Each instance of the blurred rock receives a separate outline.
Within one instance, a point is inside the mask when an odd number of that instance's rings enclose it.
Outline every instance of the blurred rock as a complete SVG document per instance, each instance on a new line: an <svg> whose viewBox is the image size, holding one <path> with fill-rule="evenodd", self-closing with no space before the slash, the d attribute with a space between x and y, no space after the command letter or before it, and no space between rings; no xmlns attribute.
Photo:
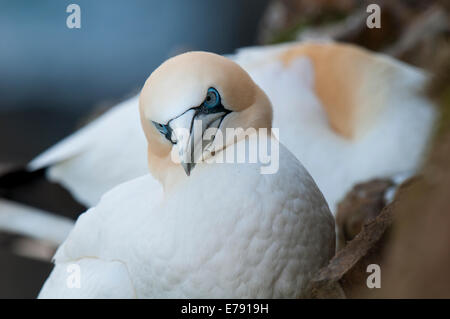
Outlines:
<svg viewBox="0 0 450 319"><path fill-rule="evenodd" d="M423 179L408 191L406 199L396 209L392 237L389 243L389 250L386 255L385 288L376 296L386 298L450 298L450 198L449 193L450 183L450 45L448 39L441 50L435 52L431 61L433 65L431 70L435 72L434 80L430 87L430 95L438 104L442 111L441 124L436 132L436 136L430 156L423 170ZM450 4L447 8L447 20L450 16Z"/></svg>
<svg viewBox="0 0 450 319"><path fill-rule="evenodd" d="M382 264L382 253L388 228L389 228L392 222L392 211L388 205L378 217L363 226L363 230L351 241L333 257L328 266L320 270L314 279L312 287L313 297L318 298L333 298L338 286L342 288L347 298L358 298L362 295L361 290L367 290L366 282L368 274L366 271L368 264Z"/></svg>
<svg viewBox="0 0 450 319"><path fill-rule="evenodd" d="M394 216L394 212L397 205L404 200L404 193L416 182L412 181L405 181L399 188L393 201L383 208L377 216L364 223L360 232L344 247L333 257L328 266L321 269L315 277L311 288L313 297L318 298L334 298L341 288L347 298L369 298L376 297L380 290L368 288L366 282L369 275L367 271L369 265L374 264L380 266L382 273L385 265L385 256L389 241L390 231ZM371 191L367 193L379 194L379 190L384 186L382 180L366 183ZM381 290L385 287L385 278L381 274ZM379 195L375 195L371 198L378 198ZM374 207L372 204L367 207Z"/></svg>
<svg viewBox="0 0 450 319"><path fill-rule="evenodd" d="M346 243L352 240L361 230L362 226L378 216L382 210L386 205L385 195L387 190L395 184L389 179L376 179L371 181L355 185L354 187L338 205L338 208L336 216L336 221L338 232L338 241L337 246L339 250L344 247Z"/></svg>
<svg viewBox="0 0 450 319"><path fill-rule="evenodd" d="M355 237L331 260L329 265L318 273L313 284L313 290L318 297L331 296L338 284L349 298L450 298L450 198L449 193L450 181L450 44L448 33L445 29L423 27L429 25L437 25L443 21L450 21L450 4L430 9L419 1L414 1L418 8L424 9L409 31L411 34L420 33L420 29L430 30L432 47L427 49L422 41L408 43L417 45L413 60L416 64L426 66L431 72L433 80L429 89L429 96L440 105L442 115L429 156L424 167L420 172L420 177L403 183L399 189L392 203L383 208L380 214L373 219L365 217L374 215L382 204L381 193L387 194L382 181L371 182L356 186L341 204L337 223L345 239ZM369 275L366 267L371 264L378 264L381 270L381 288L368 288L366 282ZM360 232L354 236L362 222L366 221ZM426 54L419 53L422 46ZM364 191L361 197L361 187Z"/></svg>

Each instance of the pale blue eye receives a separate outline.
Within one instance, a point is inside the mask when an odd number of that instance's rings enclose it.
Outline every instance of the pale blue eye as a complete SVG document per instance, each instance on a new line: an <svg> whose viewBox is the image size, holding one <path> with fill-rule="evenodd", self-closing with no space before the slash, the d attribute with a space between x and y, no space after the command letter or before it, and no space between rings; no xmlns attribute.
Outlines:
<svg viewBox="0 0 450 319"><path fill-rule="evenodd" d="M160 129L160 132L165 135L166 134L168 133L168 130L166 126L164 125L162 125Z"/></svg>
<svg viewBox="0 0 450 319"><path fill-rule="evenodd" d="M220 96L218 92L215 88L209 88L205 99L203 103L203 106L209 109L213 108L219 105L221 101L220 100Z"/></svg>
<svg viewBox="0 0 450 319"><path fill-rule="evenodd" d="M162 135L164 135L170 142L171 140L172 129L167 125L162 124L152 121L154 125Z"/></svg>
<svg viewBox="0 0 450 319"><path fill-rule="evenodd" d="M155 126L160 132L160 133L164 134L164 135L168 133L168 129L167 126L156 122L153 122L153 123Z"/></svg>

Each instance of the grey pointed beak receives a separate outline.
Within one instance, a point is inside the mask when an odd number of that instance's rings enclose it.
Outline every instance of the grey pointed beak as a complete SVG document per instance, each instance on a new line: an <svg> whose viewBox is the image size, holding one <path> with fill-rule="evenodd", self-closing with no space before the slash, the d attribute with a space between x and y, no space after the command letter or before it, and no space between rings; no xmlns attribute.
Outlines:
<svg viewBox="0 0 450 319"><path fill-rule="evenodd" d="M195 167L196 163L189 163L181 162L181 164L183 168L184 169L187 176L191 176L190 175L191 170Z"/></svg>
<svg viewBox="0 0 450 319"><path fill-rule="evenodd" d="M211 142L203 140L203 135L207 129L218 129L223 118L228 113L224 112L205 114L192 109L172 120L170 124L177 144L173 147L177 147L179 156L181 160L181 164L187 176L190 176L191 171L193 170L197 163L202 161L204 148Z"/></svg>

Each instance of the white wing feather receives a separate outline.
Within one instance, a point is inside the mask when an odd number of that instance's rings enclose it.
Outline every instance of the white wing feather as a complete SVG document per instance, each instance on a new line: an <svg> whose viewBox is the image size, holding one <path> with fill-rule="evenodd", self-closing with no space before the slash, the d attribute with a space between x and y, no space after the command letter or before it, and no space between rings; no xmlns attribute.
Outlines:
<svg viewBox="0 0 450 319"><path fill-rule="evenodd" d="M83 258L78 260L62 263L57 263L51 273L44 285L38 297L42 299L68 298L72 299L81 298L110 298L119 299L136 298L136 296L126 265L119 261L104 261L100 259L92 258Z"/></svg>

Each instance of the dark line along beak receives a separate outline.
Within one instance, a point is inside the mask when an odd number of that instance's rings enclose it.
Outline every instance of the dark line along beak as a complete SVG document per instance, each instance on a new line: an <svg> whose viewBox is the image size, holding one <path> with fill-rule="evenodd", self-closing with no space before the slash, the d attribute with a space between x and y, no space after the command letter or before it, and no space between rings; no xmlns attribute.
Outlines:
<svg viewBox="0 0 450 319"><path fill-rule="evenodd" d="M192 109L171 121L171 126L177 142L173 147L178 147L179 155L181 160L181 164L184 169L188 177L196 164L202 160L205 147L213 141L204 141L203 138L205 131L209 129L219 129L221 123L224 117L230 113L230 111L222 111L211 113L204 113L194 109Z"/></svg>

